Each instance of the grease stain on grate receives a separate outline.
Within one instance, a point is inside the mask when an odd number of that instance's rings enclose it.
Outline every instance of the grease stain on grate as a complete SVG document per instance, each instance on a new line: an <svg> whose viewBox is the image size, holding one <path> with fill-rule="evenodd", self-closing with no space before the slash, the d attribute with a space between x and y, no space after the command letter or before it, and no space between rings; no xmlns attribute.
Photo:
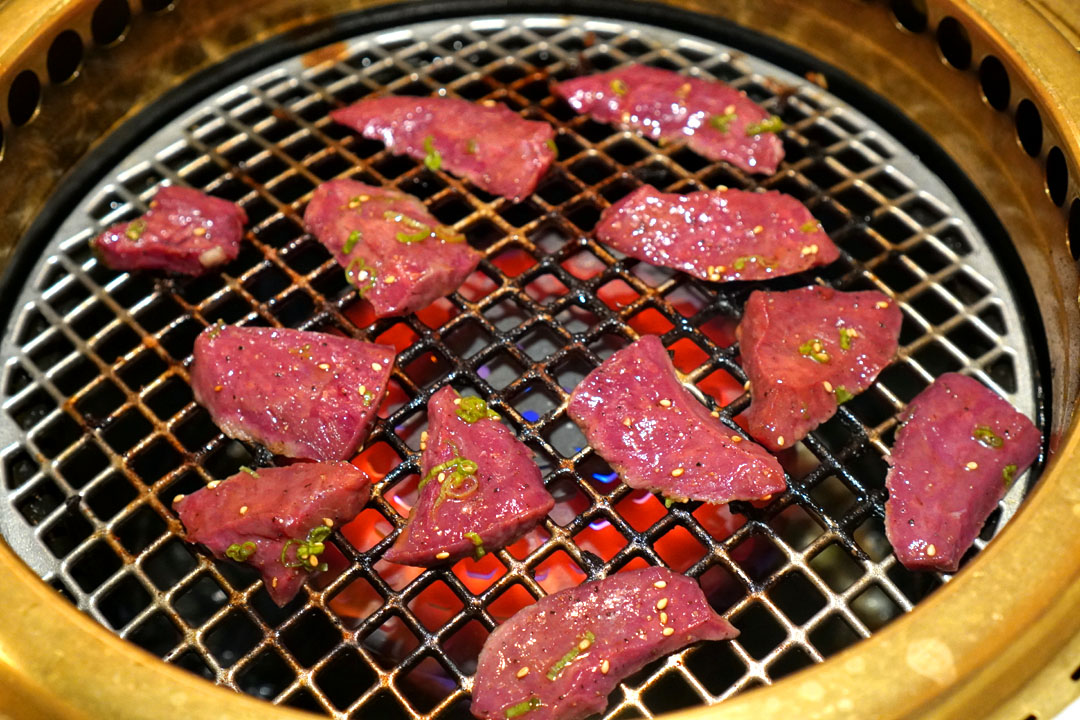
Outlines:
<svg viewBox="0 0 1080 720"><path fill-rule="evenodd" d="M160 132L83 202L42 257L3 339L0 416L0 531L47 582L98 621L165 660L228 687L271 701L342 717L465 717L478 648L496 624L545 593L620 569L663 563L698 577L710 602L745 632L733 643L686 650L646 667L612 695L608 718L641 717L725 698L829 657L905 612L948 578L907 571L896 563L882 534L884 460L899 408L941 371L960 368L1001 389L1023 411L1034 414L1034 389L1022 325L1001 269L941 184L878 127L821 90L776 67L708 42L651 27L562 16L439 21L356 38L339 58L311 67L292 59L235 85ZM688 380L713 398L728 425L747 405L732 332L751 285L715 286L625 258L588 237L602 209L644 182L684 191L723 186L782 190L804 201L846 252L819 280L846 289L877 288L896 297L906 313L901 352L879 383L783 458L792 490L766 503L732 503L730 510L687 503L667 507L653 495L624 487L565 415L566 395L600 361L640 333L659 334ZM401 351L388 399L359 463L379 481L368 509L333 535L335 568L282 610L273 606L253 573L182 544L170 499L252 462L253 449L223 437L191 398L186 367L195 335L217 319L246 324L292 326L391 342ZM534 450L558 505L544 524L504 551L429 572L380 560L414 501L424 404L448 376L457 388L487 397ZM342 175L411 192L488 256L461 291L409 317L372 322L327 251L302 231L303 204L317 183ZM547 91L547 81L577 74L582 62L601 70L632 60L732 82L783 116L787 161L773 178L759 179L701 157L678 143L662 147L627 132L577 116ZM559 161L535 195L519 203L492 198L465 182L388 152L328 121L327 110L377 92L424 95L435 93L499 102L558 127ZM179 280L114 272L92 259L87 241L104 226L140 213L161 182L190 185L241 203L253 222L243 252L218 275ZM976 548L1011 514L1026 490L1018 483ZM767 77L797 86L783 102Z"/></svg>

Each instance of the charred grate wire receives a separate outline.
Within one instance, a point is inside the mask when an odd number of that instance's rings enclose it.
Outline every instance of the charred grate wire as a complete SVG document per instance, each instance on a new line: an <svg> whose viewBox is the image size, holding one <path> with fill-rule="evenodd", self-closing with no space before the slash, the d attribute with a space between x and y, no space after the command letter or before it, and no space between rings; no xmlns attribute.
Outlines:
<svg viewBox="0 0 1080 720"><path fill-rule="evenodd" d="M883 534L884 462L898 409L940 372L960 369L988 382L1032 416L1035 392L1021 323L1001 270L939 182L873 124L823 91L776 68L709 43L647 26L561 16L430 22L357 39L340 49L286 62L220 94L144 147L69 220L38 266L4 341L0 530L45 580L106 626L159 656L218 683L281 703L341 716L465 717L477 651L494 625L540 595L628 565L665 564L699 578L712 603L744 631L737 641L677 653L642 670L613 694L608 717L644 716L721 699L820 661L883 626L948 578L907 572L895 562ZM732 186L776 188L804 200L846 253L817 279L847 289L877 287L899 299L905 315L900 355L874 386L783 459L792 489L766 504L734 503L734 514L692 502L666 508L655 496L623 487L564 414L568 392L591 368L642 332L659 333L690 384L717 402L726 423L747 406L732 333L750 286L716 286L621 257L588 237L602 209L644 181L670 191ZM399 345L388 402L361 458L379 482L359 520L335 533L331 572L284 609L275 608L252 573L183 545L169 500L266 457L219 434L191 397L186 370L195 334L215 320L335 331ZM380 560L416 493L419 442L427 397L444 382L486 396L536 453L558 505L543 526L508 549L436 572L405 568ZM419 195L435 215L463 232L488 256L460 292L411 317L368 322L336 262L301 226L302 206L317 183L345 175ZM633 60L731 81L784 118L787 163L763 183L676 145L662 146L578 116L548 94L547 83L589 67L602 70ZM385 150L328 121L327 110L378 92L427 95L440 90L474 101L496 100L558 127L559 161L532 197L516 205ZM112 272L91 258L87 240L104 225L139 214L162 181L192 185L243 204L253 227L240 256L219 275L182 281ZM1014 510L1026 488L1017 486L989 523L978 548ZM798 277L772 283L773 288L804 284Z"/></svg>

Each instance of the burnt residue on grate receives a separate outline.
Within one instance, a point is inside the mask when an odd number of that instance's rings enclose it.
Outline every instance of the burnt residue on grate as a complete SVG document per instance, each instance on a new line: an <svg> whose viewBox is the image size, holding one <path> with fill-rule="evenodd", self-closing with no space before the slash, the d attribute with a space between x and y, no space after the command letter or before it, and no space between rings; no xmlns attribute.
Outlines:
<svg viewBox="0 0 1080 720"><path fill-rule="evenodd" d="M464 717L478 649L495 625L538 596L625 567L660 563L699 578L711 603L744 633L731 643L684 651L650 665L612 695L609 717L642 716L718 700L820 661L867 636L918 602L948 578L908 572L894 561L882 529L885 463L897 411L937 374L960 369L997 385L1021 410L1033 415L1035 390L1020 316L1001 269L941 183L881 129L819 88L753 58L658 28L561 16L443 21L398 28L341 44L337 56L288 60L222 92L138 148L65 223L29 280L3 343L0 426L0 531L43 578L102 624L164 659L221 684L269 700L335 715ZM782 458L792 489L766 503L734 503L729 510L687 502L667 508L656 496L624 487L564 413L568 393L593 367L642 332L659 334L689 383L716 403L728 424L748 403L732 334L751 284L715 285L619 256L589 237L601 210L645 181L667 191L727 187L779 189L804 201L845 253L818 276L782 279L774 288L822 281L846 289L877 288L898 298L905 314L900 355L874 386ZM217 321L319 329L394 344L400 353L380 419L359 461L378 480L372 501L356 521L334 533L329 571L285 609L274 606L249 568L215 561L181 541L170 499L247 465L269 463L267 453L223 437L192 398L186 368L197 332ZM445 382L483 394L535 452L558 504L543 525L507 549L439 571L405 568L380 559L416 496L419 441L427 397ZM459 292L410 317L371 321L328 252L302 229L302 207L317 183L344 175L420 196L434 215L464 233L487 257ZM731 81L784 118L787 164L772 178L758 180L676 145L660 145L578 116L548 93L548 80L636 61ZM378 92L425 95L444 90L451 96L501 103L557 127L558 161L533 196L514 204L383 149L328 121L327 110ZM181 280L112 272L92 258L87 241L105 224L138 215L162 181L187 184L241 204L253 222L243 251L221 274ZM991 520L975 554L1024 495L1019 485Z"/></svg>

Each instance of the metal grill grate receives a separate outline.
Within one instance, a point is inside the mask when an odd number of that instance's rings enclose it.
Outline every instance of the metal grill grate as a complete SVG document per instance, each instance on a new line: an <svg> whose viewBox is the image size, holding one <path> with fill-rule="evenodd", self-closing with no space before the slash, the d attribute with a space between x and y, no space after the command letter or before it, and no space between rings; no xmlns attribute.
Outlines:
<svg viewBox="0 0 1080 720"><path fill-rule="evenodd" d="M630 565L665 564L699 578L712 603L744 632L736 642L679 652L644 669L613 694L608 717L631 718L719 700L826 658L908 610L947 577L909 573L895 562L882 532L885 462L898 409L940 372L957 369L979 376L1034 416L1036 391L1021 319L1000 267L944 185L877 126L821 89L765 62L660 28L561 16L428 22L364 37L279 64L232 87L162 130L129 157L62 226L27 286L2 342L0 532L40 575L104 625L163 658L229 687L282 703L338 715L464 717L478 648L494 625L542 594ZM687 382L718 402L725 423L748 406L732 333L750 286L717 286L621 257L588 237L601 209L645 181L667 190L760 186L754 179L676 144L662 146L575 115L549 95L547 81L634 60L727 80L784 117L787 162L779 174L759 184L804 200L846 253L819 280L847 289L877 287L898 298L905 313L900 355L875 385L783 458L791 490L767 503L732 503L733 512L689 502L666 509L656 496L624 487L564 414L568 392L591 368L642 332L660 333ZM170 499L267 457L219 434L188 389L186 365L197 332L217 320L328 330L394 344L401 350L388 399L360 461L378 481L372 501L355 522L335 532L330 571L285 609L275 608L249 569L214 561L180 541ZM380 559L416 495L419 440L427 397L444 382L485 395L534 450L558 504L543 526L502 552L433 572L393 565ZM316 183L344 175L409 191L488 256L460 292L410 317L372 322L327 251L303 231L299 214ZM383 149L328 121L327 110L377 92L425 95L441 90L474 101L496 100L557 126L560 160L532 197L516 205ZM140 214L161 181L192 185L243 204L253 224L240 257L219 274L190 281L112 272L91 257L87 241L105 225ZM1027 483L1017 483L972 555L1022 499Z"/></svg>

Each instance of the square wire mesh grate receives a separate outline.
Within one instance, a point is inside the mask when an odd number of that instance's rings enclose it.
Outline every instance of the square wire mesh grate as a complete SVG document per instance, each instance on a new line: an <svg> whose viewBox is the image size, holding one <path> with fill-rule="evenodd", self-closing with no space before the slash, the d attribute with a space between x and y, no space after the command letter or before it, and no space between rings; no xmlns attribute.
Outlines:
<svg viewBox="0 0 1080 720"><path fill-rule="evenodd" d="M939 373L960 369L988 382L1030 413L1034 391L1018 317L999 269L936 180L913 179L903 150L867 120L814 85L780 83L751 58L657 28L563 17L448 21L400 28L280 65L207 101L168 142L135 159L87 203L88 216L42 263L12 329L2 381L3 409L18 438L2 452L5 511L39 550L42 577L98 621L158 656L227 687L285 704L342 717L465 717L478 650L494 626L539 596L615 570L662 563L699 579L711 603L744 632L737 641L683 651L649 665L613 693L607 717L632 718L717 701L823 660L905 612L948 578L908 572L895 562L882 529L885 459L898 410ZM750 287L715 285L625 258L590 239L601 210L645 181L667 191L729 187L778 189L804 201L845 253L817 279L844 289L877 288L897 298L905 311L900 354L876 384L781 459L791 480L789 492L762 503L664 505L656 496L624 487L564 413L568 393L594 366L641 333L659 334L685 377L729 423L749 404L732 334ZM317 329L393 344L400 352L387 400L359 461L378 483L367 510L335 534L330 569L285 609L275 607L249 569L214 560L184 543L169 501L266 457L220 434L191 396L186 368L196 334L217 321ZM444 382L486 396L535 453L558 504L543 525L506 549L441 570L410 569L380 559L415 500L426 399ZM458 292L411 316L373 321L326 250L302 229L301 210L317 183L344 175L418 195L437 218L463 232L487 257ZM635 61L728 81L784 118L787 161L775 176L762 181L674 144L662 145L579 116L549 94L548 82ZM386 150L328 121L327 110L381 92L500 102L557 127L559 159L533 196L514 204ZM112 272L90 256L88 241L101 227L140 214L161 182L187 184L242 204L252 222L247 244L222 273L193 280ZM998 527L995 514L973 555ZM772 285L791 288L806 281L795 277ZM1004 513L1023 496L1018 486Z"/></svg>

